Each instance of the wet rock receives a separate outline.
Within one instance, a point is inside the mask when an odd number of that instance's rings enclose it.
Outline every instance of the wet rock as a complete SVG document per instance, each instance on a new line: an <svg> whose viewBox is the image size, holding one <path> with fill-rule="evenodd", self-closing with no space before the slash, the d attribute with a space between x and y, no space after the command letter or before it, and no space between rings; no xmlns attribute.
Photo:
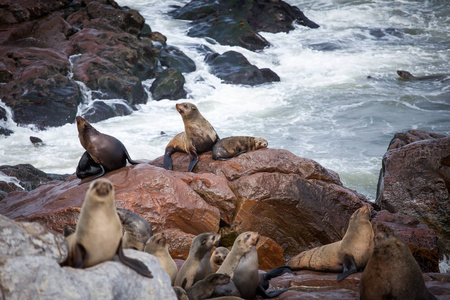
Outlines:
<svg viewBox="0 0 450 300"><path fill-rule="evenodd" d="M124 103L115 102L111 103L105 103L105 101L97 100L91 103L86 109L82 111L81 115L88 121L91 123L95 123L112 117L119 116L130 115L133 110L129 106Z"/></svg>
<svg viewBox="0 0 450 300"><path fill-rule="evenodd" d="M62 8L67 5L72 1L70 0L51 1L41 0L24 0L22 1L6 1L2 6L0 10L0 24L9 24L20 23L26 21L35 19L43 16L55 10Z"/></svg>
<svg viewBox="0 0 450 300"><path fill-rule="evenodd" d="M253 65L240 53L233 51L228 51L220 55L209 55L206 60L210 68L210 72L221 79L226 83L252 85L256 85L269 82L280 81L278 75L269 69L259 69L254 65Z"/></svg>
<svg viewBox="0 0 450 300"><path fill-rule="evenodd" d="M450 208L449 194L450 188L450 137L443 137L418 131L410 131L395 135L388 151L384 155L378 186L376 203L382 208L392 213L399 213L414 216L436 231L439 238L438 242L441 255L450 255L450 216L448 212Z"/></svg>
<svg viewBox="0 0 450 300"><path fill-rule="evenodd" d="M187 94L184 88L185 79L179 70L173 69L166 69L160 73L150 87L150 91L154 100L160 100L164 99L175 100L186 98Z"/></svg>
<svg viewBox="0 0 450 300"><path fill-rule="evenodd" d="M32 144L36 146L40 146L44 145L43 141L41 141L43 140L37 137L31 136L29 137L31 138L29 138Z"/></svg>
<svg viewBox="0 0 450 300"><path fill-rule="evenodd" d="M422 272L439 272L438 238L435 231L427 226L426 224L420 222L417 218L407 215L389 213L388 211L382 210L376 214L372 221L375 231L382 231L389 234L393 234L405 242L409 249L421 268Z"/></svg>
<svg viewBox="0 0 450 300"><path fill-rule="evenodd" d="M175 18L188 20L192 20L188 35L196 37L209 37L221 44L244 47L250 50L260 50L270 45L268 41L258 34L259 31L278 32L287 32L294 29L293 23L296 22L301 25L307 26L313 28L320 27L308 19L299 9L288 4L282 1L266 1L262 0L254 1L228 1L198 0L190 2L183 7L178 8L171 13Z"/></svg>
<svg viewBox="0 0 450 300"><path fill-rule="evenodd" d="M172 46L160 47L161 53L159 58L162 66L172 69L176 69L182 73L188 73L192 72L196 70L196 66L194 61L185 54L181 50L176 47Z"/></svg>

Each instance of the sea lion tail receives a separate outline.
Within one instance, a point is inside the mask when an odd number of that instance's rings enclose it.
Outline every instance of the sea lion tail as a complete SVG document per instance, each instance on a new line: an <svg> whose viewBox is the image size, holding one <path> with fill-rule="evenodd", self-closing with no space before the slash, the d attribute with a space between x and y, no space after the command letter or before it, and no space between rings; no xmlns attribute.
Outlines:
<svg viewBox="0 0 450 300"><path fill-rule="evenodd" d="M124 150L126 157L129 162L129 163L134 165L135 164L139 164L139 162L135 161L132 159L131 158L127 150L126 151L126 147Z"/></svg>
<svg viewBox="0 0 450 300"><path fill-rule="evenodd" d="M125 256L123 252L122 245L122 241L120 241L120 242L117 253L120 260L123 264L129 267L134 270L141 275L145 277L152 278L153 278L153 276L151 272L144 263L136 259Z"/></svg>

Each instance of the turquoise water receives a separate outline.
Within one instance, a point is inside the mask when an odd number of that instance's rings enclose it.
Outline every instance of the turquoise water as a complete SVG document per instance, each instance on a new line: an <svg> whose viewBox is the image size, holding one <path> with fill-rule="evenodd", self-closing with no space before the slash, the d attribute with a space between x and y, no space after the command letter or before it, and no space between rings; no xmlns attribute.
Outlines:
<svg viewBox="0 0 450 300"><path fill-rule="evenodd" d="M115 136L123 142L134 159L153 159L164 154L164 147L175 134L184 130L182 121L174 107L177 102L189 101L196 104L221 137L233 135L251 135L265 137L269 142L269 147L287 149L299 156L314 159L324 166L337 172L344 184L374 200L381 160L394 133L412 129L420 129L442 134L450 135L450 81L420 81L410 82L399 80L395 70L407 70L417 76L450 72L450 9L447 1L285 1L299 7L308 18L322 26L318 30L299 26L289 33L260 33L271 43L271 47L256 53L241 48L210 44L204 39L187 37L188 21L173 20L166 14L172 5L183 5L189 1L119 0L119 4L138 9L152 29L166 35L168 44L179 47L196 62L197 71L185 75L188 99L176 101L150 101L130 116L114 118L93 125L100 131ZM29 127L18 127L11 122L7 125L15 130L15 134L0 140L0 164L30 163L43 171L54 173L73 173L84 150L78 140L76 126L71 124L38 132ZM240 51L254 64L261 68L270 68L280 76L281 82L253 87L224 84L210 73L196 49L199 44L204 44L220 53L230 50ZM29 135L39 136L47 145L37 148L29 142Z"/></svg>

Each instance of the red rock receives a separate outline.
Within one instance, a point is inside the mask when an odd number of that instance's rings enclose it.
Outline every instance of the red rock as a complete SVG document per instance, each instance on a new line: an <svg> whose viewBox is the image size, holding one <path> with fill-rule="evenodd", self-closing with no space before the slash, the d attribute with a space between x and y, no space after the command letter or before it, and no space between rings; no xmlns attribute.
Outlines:
<svg viewBox="0 0 450 300"><path fill-rule="evenodd" d="M258 264L260 270L269 271L279 266L285 265L284 260L283 253L283 249L273 240L269 238L264 236L260 236L260 240L256 246L258 255Z"/></svg>

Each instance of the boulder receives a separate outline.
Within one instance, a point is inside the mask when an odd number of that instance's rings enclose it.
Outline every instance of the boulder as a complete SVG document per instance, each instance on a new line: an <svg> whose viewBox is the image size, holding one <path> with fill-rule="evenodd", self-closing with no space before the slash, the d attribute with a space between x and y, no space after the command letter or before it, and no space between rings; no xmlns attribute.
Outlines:
<svg viewBox="0 0 450 300"><path fill-rule="evenodd" d="M253 85L257 85L270 82L280 81L279 76L271 70L266 68L264 69L260 69L250 63L242 54L235 51L228 51L220 55L208 55L205 61L209 64L210 72L227 83L236 84Z"/></svg>
<svg viewBox="0 0 450 300"><path fill-rule="evenodd" d="M18 295L22 298L30 299L34 298L47 299L53 298L65 299L176 299L169 276L164 271L155 257L146 253L129 249L124 250L125 255L139 260L146 264L154 278L150 279L140 275L128 267L117 261L108 261L87 269L76 269L69 267L61 267L60 265L67 257L68 251L66 239L60 234L50 232L40 224L34 223L18 223L0 215L0 275L0 290L3 297L7 299L16 299Z"/></svg>
<svg viewBox="0 0 450 300"><path fill-rule="evenodd" d="M82 110L82 114L87 121L91 123L95 123L112 117L119 116L130 115L133 111L131 107L124 102L95 100L89 104L86 108Z"/></svg>
<svg viewBox="0 0 450 300"><path fill-rule="evenodd" d="M450 137L431 134L420 131L409 131L404 133L396 134L392 141L388 150L383 157L382 166L378 185L376 202L379 207L393 213L400 213L415 217L436 231L439 238L438 241L440 256L445 255L450 256L450 200L449 196L450 186Z"/></svg>
<svg viewBox="0 0 450 300"><path fill-rule="evenodd" d="M187 94L184 89L185 79L181 72L176 69L167 69L158 74L155 80L150 87L150 91L154 100L160 100L164 99L175 100L186 98Z"/></svg>

